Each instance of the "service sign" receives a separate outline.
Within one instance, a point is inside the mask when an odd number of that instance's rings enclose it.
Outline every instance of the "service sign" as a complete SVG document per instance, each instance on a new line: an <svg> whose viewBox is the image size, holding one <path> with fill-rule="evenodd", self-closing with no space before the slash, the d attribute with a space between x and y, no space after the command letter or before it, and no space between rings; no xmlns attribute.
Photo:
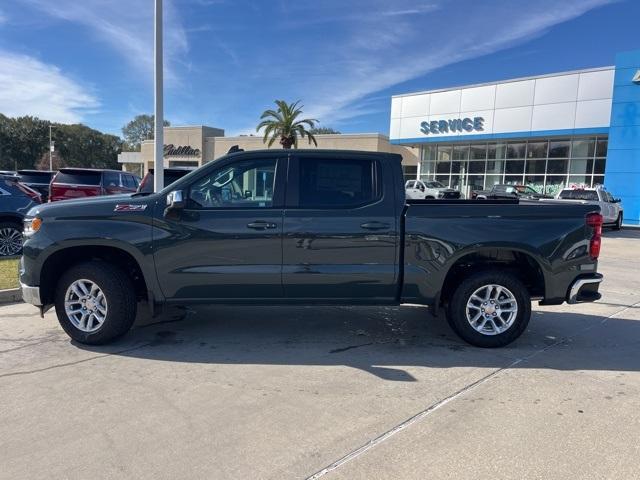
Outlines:
<svg viewBox="0 0 640 480"><path fill-rule="evenodd" d="M452 134L456 134L465 132L482 131L484 130L484 117L474 117L472 118L466 117L464 118L457 118L445 120L434 120L421 122L420 126L420 130L424 135Z"/></svg>

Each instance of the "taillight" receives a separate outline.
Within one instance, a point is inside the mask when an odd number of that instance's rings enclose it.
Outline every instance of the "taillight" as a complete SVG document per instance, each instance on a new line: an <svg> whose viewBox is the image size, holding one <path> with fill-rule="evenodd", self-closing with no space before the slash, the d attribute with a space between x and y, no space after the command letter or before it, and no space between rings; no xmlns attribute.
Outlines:
<svg viewBox="0 0 640 480"><path fill-rule="evenodd" d="M595 260L599 257L601 246L602 231L603 221L603 216L599 213L594 213L587 214L586 219L586 225L593 228L593 234L589 246L589 252L592 259Z"/></svg>

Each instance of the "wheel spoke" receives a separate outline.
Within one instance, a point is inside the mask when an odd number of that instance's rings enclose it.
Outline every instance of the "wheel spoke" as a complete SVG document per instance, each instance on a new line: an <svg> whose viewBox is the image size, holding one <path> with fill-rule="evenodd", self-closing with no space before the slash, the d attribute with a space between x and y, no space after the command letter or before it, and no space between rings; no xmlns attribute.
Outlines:
<svg viewBox="0 0 640 480"><path fill-rule="evenodd" d="M503 333L511 327L517 318L518 312L518 304L516 299L512 292L505 286L496 284L487 284L475 290L468 298L466 309L466 318L470 325L478 332L484 335L497 335Z"/></svg>
<svg viewBox="0 0 640 480"><path fill-rule="evenodd" d="M78 279L69 286L65 295L65 310L67 317L76 328L85 332L93 332L100 328L106 319L108 311L107 299L98 284L91 280L83 279Z"/></svg>

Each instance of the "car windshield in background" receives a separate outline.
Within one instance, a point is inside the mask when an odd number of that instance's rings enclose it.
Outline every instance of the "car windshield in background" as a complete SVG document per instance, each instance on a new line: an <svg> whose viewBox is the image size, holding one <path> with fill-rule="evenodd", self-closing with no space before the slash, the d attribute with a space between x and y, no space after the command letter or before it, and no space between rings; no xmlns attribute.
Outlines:
<svg viewBox="0 0 640 480"><path fill-rule="evenodd" d="M89 171L85 172L80 171L64 172L60 171L55 178L55 183L60 184L90 185L100 185L101 181L101 172L93 172Z"/></svg>
<svg viewBox="0 0 640 480"><path fill-rule="evenodd" d="M425 184L427 188L445 188L445 186L441 183L437 181L433 181L429 182L426 182Z"/></svg>
<svg viewBox="0 0 640 480"><path fill-rule="evenodd" d="M598 201L598 196L597 191L593 190L563 190L560 194L559 198L564 199L578 200L591 201Z"/></svg>

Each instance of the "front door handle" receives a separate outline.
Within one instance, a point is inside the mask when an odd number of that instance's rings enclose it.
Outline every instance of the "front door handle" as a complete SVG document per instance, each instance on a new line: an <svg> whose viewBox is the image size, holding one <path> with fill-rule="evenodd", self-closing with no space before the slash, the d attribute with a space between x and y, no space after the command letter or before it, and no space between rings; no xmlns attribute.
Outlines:
<svg viewBox="0 0 640 480"><path fill-rule="evenodd" d="M277 225L274 223L263 221L253 221L255 222L248 223L247 226L249 228L258 230L273 229L277 228Z"/></svg>
<svg viewBox="0 0 640 480"><path fill-rule="evenodd" d="M380 230L389 229L391 224L375 221L371 221L373 222L367 222L360 225L361 228L369 230Z"/></svg>

